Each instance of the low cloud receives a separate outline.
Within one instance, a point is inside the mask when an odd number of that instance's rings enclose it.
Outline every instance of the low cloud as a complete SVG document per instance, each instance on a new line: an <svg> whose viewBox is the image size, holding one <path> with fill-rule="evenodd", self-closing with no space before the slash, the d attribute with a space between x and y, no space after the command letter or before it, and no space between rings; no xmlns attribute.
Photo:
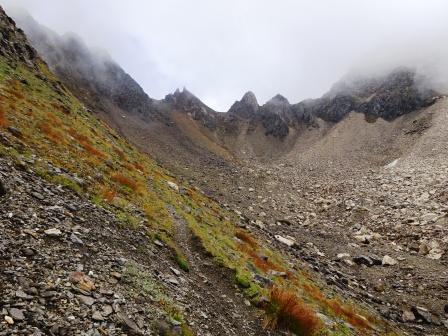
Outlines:
<svg viewBox="0 0 448 336"><path fill-rule="evenodd" d="M303 1L283 0L232 0L219 2L202 0L185 1L181 0L152 1L88 0L67 1L47 0L0 0L6 10L18 5L24 8L38 21L59 33L74 32L90 45L105 50L136 79L150 96L160 98L178 87L186 87L217 110L225 110L248 90L254 91L261 103L280 93L293 102L322 95L335 82L348 73L370 73L377 74L398 66L413 67L430 75L432 85L444 89L448 72L448 22L448 2L441 0L363 0L341 0L337 2L330 0Z"/></svg>

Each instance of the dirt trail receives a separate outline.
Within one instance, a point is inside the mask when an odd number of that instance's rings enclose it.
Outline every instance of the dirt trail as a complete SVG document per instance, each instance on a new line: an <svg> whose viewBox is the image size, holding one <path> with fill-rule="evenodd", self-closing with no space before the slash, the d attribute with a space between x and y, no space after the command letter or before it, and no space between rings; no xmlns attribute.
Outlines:
<svg viewBox="0 0 448 336"><path fill-rule="evenodd" d="M171 207L170 211L175 223L175 238L189 262L190 270L187 275L187 282L183 291L184 299L190 300L190 314L195 316L195 320L203 320L200 326L194 326L198 335L275 335L280 335L281 333L263 330L259 311L252 306L248 306L242 294L234 284L231 271L218 266L191 233L186 222Z"/></svg>

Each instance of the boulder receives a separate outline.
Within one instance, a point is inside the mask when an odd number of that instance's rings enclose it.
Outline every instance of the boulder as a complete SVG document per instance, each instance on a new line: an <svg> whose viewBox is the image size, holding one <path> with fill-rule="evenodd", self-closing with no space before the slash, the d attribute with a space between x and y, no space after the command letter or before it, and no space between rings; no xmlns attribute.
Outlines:
<svg viewBox="0 0 448 336"><path fill-rule="evenodd" d="M430 324L432 323L432 315L429 311L429 310L423 307L417 306L413 306L411 310L414 315L415 315L416 319L420 320L425 323Z"/></svg>
<svg viewBox="0 0 448 336"><path fill-rule="evenodd" d="M178 185L173 182L169 181L167 181L168 186L173 190L177 192L179 192L179 189Z"/></svg>
<svg viewBox="0 0 448 336"><path fill-rule="evenodd" d="M402 312L402 318L403 322L414 322L415 320L415 316L413 312L406 310Z"/></svg>
<svg viewBox="0 0 448 336"><path fill-rule="evenodd" d="M294 240L289 238L285 238L285 237L279 235L275 235L275 239L280 242L288 246L288 247L292 247L296 244Z"/></svg>
<svg viewBox="0 0 448 336"><path fill-rule="evenodd" d="M60 230L56 228L51 228L49 229L48 229L44 231L47 236L54 237L58 237L62 235L62 234L61 230Z"/></svg>

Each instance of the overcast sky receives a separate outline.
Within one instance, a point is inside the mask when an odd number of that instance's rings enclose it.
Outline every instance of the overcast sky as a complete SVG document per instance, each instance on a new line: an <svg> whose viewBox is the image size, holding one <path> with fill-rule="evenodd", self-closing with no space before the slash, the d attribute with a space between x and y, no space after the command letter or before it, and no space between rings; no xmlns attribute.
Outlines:
<svg viewBox="0 0 448 336"><path fill-rule="evenodd" d="M444 0L250 0L227 0L223 1L199 0L0 0L5 9L18 5L26 9L37 21L60 33L75 32L89 45L104 49L129 73L137 80L152 98L161 98L178 87L186 87L214 109L225 111L248 90L253 90L261 104L279 92L293 102L322 95L337 80L354 69L369 67L376 71L382 66L425 64L442 66L445 72L448 55L448 1Z"/></svg>

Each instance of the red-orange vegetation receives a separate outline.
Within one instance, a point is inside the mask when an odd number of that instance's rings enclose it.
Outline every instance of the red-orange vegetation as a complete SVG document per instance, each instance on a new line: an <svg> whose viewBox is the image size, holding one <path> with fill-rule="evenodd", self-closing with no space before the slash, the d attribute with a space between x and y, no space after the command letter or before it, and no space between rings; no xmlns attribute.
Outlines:
<svg viewBox="0 0 448 336"><path fill-rule="evenodd" d="M24 99L24 96L22 92L20 87L15 83L14 83L5 91L8 92L12 97L10 98L14 98L17 100Z"/></svg>
<svg viewBox="0 0 448 336"><path fill-rule="evenodd" d="M124 166L128 171L132 171L136 169L135 168L134 165L130 164L132 163L126 162L122 164L124 165Z"/></svg>
<svg viewBox="0 0 448 336"><path fill-rule="evenodd" d="M270 270L272 270L280 272L284 272L284 269L280 266L276 264L271 261L266 257L260 254L255 250L246 244L239 244L239 249L250 257L250 259L257 268L265 273L266 273Z"/></svg>
<svg viewBox="0 0 448 336"><path fill-rule="evenodd" d="M118 193L114 190L109 189L105 188L102 192L101 195L103 199L110 203L113 201L117 194Z"/></svg>
<svg viewBox="0 0 448 336"><path fill-rule="evenodd" d="M68 132L71 136L79 141L89 141L87 137L78 133L75 129L71 128L68 131Z"/></svg>
<svg viewBox="0 0 448 336"><path fill-rule="evenodd" d="M310 283L302 283L301 286L306 294L310 297L319 302L326 302L326 297L323 293L317 286L309 284Z"/></svg>
<svg viewBox="0 0 448 336"><path fill-rule="evenodd" d="M238 229L235 233L235 237L246 243L254 249L256 249L258 248L258 244L256 240L248 233L245 231L241 229Z"/></svg>
<svg viewBox="0 0 448 336"><path fill-rule="evenodd" d="M329 306L335 315L342 317L349 323L353 326L357 328L364 329L370 329L372 328L367 318L358 314L352 307L343 304L336 299L332 299L327 301L327 305Z"/></svg>
<svg viewBox="0 0 448 336"><path fill-rule="evenodd" d="M99 158L103 159L107 156L104 153L97 149L87 141L79 141L80 145L88 152L93 155Z"/></svg>
<svg viewBox="0 0 448 336"><path fill-rule="evenodd" d="M310 297L321 304L323 306L329 307L333 312L336 315L343 318L353 326L357 328L366 329L371 329L371 326L369 322L370 317L366 317L362 316L356 312L354 308L348 305L345 305L336 299L327 299L323 292L316 286L308 283L302 283L301 286L305 293Z"/></svg>
<svg viewBox="0 0 448 336"><path fill-rule="evenodd" d="M65 114L70 114L70 111L66 106L53 102L50 105L55 109L61 111L59 112L63 112Z"/></svg>
<svg viewBox="0 0 448 336"><path fill-rule="evenodd" d="M138 163L134 163L134 167L139 170L143 172L144 170L144 166Z"/></svg>
<svg viewBox="0 0 448 336"><path fill-rule="evenodd" d="M86 151L95 156L101 159L107 158L106 157L106 155L102 152L94 147L91 143L87 136L78 133L75 129L71 128L67 131L73 138L77 139L79 143Z"/></svg>
<svg viewBox="0 0 448 336"><path fill-rule="evenodd" d="M48 112L46 115L48 120L51 124L51 125L60 127L62 126L62 122L61 122L60 118L52 113Z"/></svg>
<svg viewBox="0 0 448 336"><path fill-rule="evenodd" d="M290 331L298 335L306 336L313 335L321 326L321 322L317 316L313 308L305 303L292 291L275 287L271 289L269 302L265 308L266 314L265 324L267 327Z"/></svg>
<svg viewBox="0 0 448 336"><path fill-rule="evenodd" d="M114 175L111 178L113 181L118 183L129 188L134 191L138 190L138 186L137 182L130 178L121 174L118 173Z"/></svg>
<svg viewBox="0 0 448 336"><path fill-rule="evenodd" d="M3 128L8 126L9 124L9 123L3 108L4 107L0 106L0 127L2 127Z"/></svg>
<svg viewBox="0 0 448 336"><path fill-rule="evenodd" d="M126 156L123 151L122 152L119 148L115 147L114 146L114 150L119 157L123 160L127 159L126 158Z"/></svg>
<svg viewBox="0 0 448 336"><path fill-rule="evenodd" d="M48 139L55 143L59 143L58 144L63 142L63 138L62 134L58 131L52 128L52 127L49 123L45 122L42 122L39 126L40 130L45 134Z"/></svg>

